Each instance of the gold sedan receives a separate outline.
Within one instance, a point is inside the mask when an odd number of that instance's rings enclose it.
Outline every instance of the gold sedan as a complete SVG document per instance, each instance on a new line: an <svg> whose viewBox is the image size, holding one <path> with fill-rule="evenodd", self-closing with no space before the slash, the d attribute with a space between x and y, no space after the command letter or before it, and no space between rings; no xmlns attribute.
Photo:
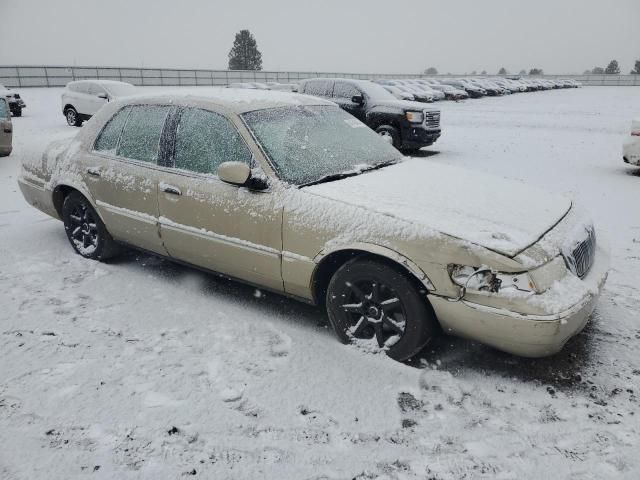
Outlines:
<svg viewBox="0 0 640 480"><path fill-rule="evenodd" d="M245 90L217 89L133 97L106 104L71 142L52 144L41 160L24 163L18 182L25 197L35 207L62 221L73 249L88 259L107 260L125 244L325 307L340 341L364 343L400 361L415 355L440 331L471 338L518 355L541 356L555 353L585 326L607 275L607 255L598 242L591 222L570 200L517 183L420 159L407 159L366 126L330 102L302 95Z"/></svg>

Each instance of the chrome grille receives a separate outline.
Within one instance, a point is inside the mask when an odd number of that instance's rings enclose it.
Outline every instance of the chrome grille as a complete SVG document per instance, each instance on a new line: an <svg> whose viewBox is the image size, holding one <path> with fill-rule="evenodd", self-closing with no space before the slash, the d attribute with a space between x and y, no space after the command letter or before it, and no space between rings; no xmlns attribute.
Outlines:
<svg viewBox="0 0 640 480"><path fill-rule="evenodd" d="M425 110L424 113L424 122L426 127L434 128L438 128L440 125L440 111L433 111Z"/></svg>
<svg viewBox="0 0 640 480"><path fill-rule="evenodd" d="M564 255L568 268L576 275L581 278L587 274L593 263L595 257L596 243L596 237L594 228L587 229L587 238L577 244L570 253Z"/></svg>

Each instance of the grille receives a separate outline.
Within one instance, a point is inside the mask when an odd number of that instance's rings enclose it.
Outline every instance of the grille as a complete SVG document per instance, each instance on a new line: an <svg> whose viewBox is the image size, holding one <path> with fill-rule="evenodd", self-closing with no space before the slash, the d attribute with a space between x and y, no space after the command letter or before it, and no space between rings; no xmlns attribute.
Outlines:
<svg viewBox="0 0 640 480"><path fill-rule="evenodd" d="M429 127L436 128L440 126L440 112L429 111L425 111L424 114L425 121L425 126Z"/></svg>
<svg viewBox="0 0 640 480"><path fill-rule="evenodd" d="M596 239L595 230L592 228L587 231L587 238L581 241L569 254L565 254L565 259L570 270L576 275L581 278L587 274L593 263L595 255L596 245Z"/></svg>

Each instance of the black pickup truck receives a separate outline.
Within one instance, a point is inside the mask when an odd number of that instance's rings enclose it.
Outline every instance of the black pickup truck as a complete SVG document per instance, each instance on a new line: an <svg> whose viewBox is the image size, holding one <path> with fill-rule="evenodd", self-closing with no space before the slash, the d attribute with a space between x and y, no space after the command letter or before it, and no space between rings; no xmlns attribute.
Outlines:
<svg viewBox="0 0 640 480"><path fill-rule="evenodd" d="M421 103L397 99L380 85L366 80L316 78L301 81L297 92L324 98L332 101L367 125L379 134L388 138L396 148L408 151L416 150L434 143L441 136L440 119L440 110L428 107Z"/></svg>

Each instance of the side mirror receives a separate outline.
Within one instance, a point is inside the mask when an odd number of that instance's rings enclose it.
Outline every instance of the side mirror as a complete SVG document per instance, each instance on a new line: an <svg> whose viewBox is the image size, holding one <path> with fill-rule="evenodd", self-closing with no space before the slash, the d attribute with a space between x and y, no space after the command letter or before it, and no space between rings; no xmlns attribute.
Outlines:
<svg viewBox="0 0 640 480"><path fill-rule="evenodd" d="M361 105L364 103L364 99L362 95L354 95L351 100L352 102L356 104Z"/></svg>
<svg viewBox="0 0 640 480"><path fill-rule="evenodd" d="M251 177L251 169L246 163L234 161L227 162L220 164L217 170L217 174L220 179L221 180L227 183L240 186L245 185Z"/></svg>
<svg viewBox="0 0 640 480"><path fill-rule="evenodd" d="M108 100L108 95L106 93L102 93L97 95L98 98Z"/></svg>

